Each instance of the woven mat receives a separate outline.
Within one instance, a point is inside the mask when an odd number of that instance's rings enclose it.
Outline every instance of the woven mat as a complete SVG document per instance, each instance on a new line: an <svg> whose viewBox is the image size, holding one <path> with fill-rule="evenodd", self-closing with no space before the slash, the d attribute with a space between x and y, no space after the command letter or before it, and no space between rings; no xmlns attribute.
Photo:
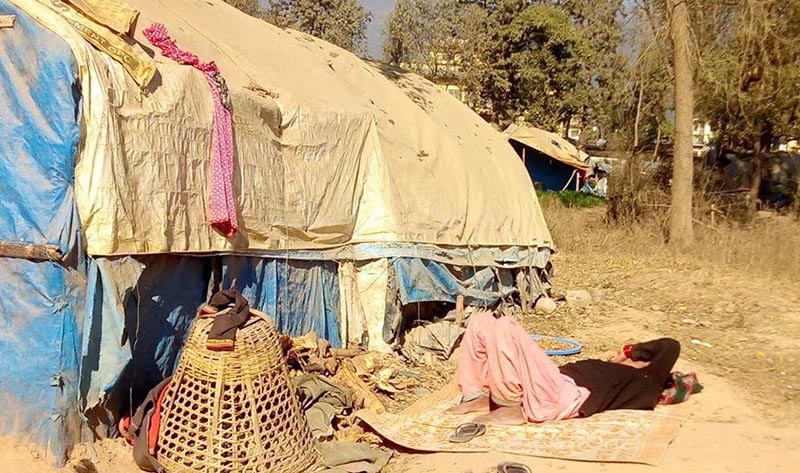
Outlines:
<svg viewBox="0 0 800 473"><path fill-rule="evenodd" d="M655 411L609 411L587 418L521 426L500 426L490 425L486 434L465 444L455 444L447 440L458 425L471 419L476 415L456 416L445 414L444 410L458 402L461 397L454 383L421 399L398 414L384 413L380 415L363 409L356 414L383 437L398 445L414 450L428 452L479 452L494 451L531 456L595 462L636 463L655 465L659 463L688 415L687 403L674 406L661 406Z"/></svg>

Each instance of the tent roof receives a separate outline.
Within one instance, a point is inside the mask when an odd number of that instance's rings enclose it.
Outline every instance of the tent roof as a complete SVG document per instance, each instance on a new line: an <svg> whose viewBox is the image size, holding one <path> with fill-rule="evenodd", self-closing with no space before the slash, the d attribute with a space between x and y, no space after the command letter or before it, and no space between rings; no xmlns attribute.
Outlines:
<svg viewBox="0 0 800 473"><path fill-rule="evenodd" d="M419 76L381 64L365 62L349 52L306 34L280 28L246 15L219 0L127 0L128 5L141 12L132 35L154 59L159 72L145 95L118 63L90 46L45 1L11 0L68 41L80 65L87 139L76 170L76 199L90 254L109 255L122 254L204 252L320 251L366 244L425 245L442 249L506 248L548 248L552 242L528 174L505 138L459 101ZM218 234L205 222L209 153L213 116L209 90L202 73L162 57L140 32L155 22L163 23L181 48L217 63L230 88L233 103L237 169L235 187L243 232L232 241Z"/></svg>
<svg viewBox="0 0 800 473"><path fill-rule="evenodd" d="M588 171L588 167L585 161L586 154L579 151L575 145L557 134L533 127L524 125L510 125L504 132L508 137L509 140L513 140L573 167Z"/></svg>

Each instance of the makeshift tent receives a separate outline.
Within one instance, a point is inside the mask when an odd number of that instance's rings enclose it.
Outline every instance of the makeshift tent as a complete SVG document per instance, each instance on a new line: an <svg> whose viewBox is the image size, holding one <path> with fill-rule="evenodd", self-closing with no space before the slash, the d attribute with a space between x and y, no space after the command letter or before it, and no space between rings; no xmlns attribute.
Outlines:
<svg viewBox="0 0 800 473"><path fill-rule="evenodd" d="M537 293L549 264L551 240L530 180L507 141L464 105L416 75L363 61L346 51L299 32L284 30L247 16L218 0L131 0L125 5L118 1L0 0L0 15L16 15L15 26L0 29L1 190L4 201L0 264L5 270L0 316L0 351L6 358L0 369L0 434L32 442L57 461L91 429L100 436L151 387L173 371L196 309L216 287L237 288L260 310L273 317L279 330L295 336L313 330L337 346L364 339L375 349L389 350L403 324L398 307L428 301L453 301L462 294L469 304L487 305L513 293L518 280ZM215 122L211 88L202 72L162 56L141 33L154 22L163 23L180 48L217 63L229 89L235 141L234 197L239 230L231 239L215 231L208 221L211 146Z"/></svg>
<svg viewBox="0 0 800 473"><path fill-rule="evenodd" d="M504 132L509 142L523 161L532 180L543 190L561 191L570 189L579 190L581 181L585 179L591 170L587 163L588 155L580 151L570 142L557 134L529 126L512 125Z"/></svg>

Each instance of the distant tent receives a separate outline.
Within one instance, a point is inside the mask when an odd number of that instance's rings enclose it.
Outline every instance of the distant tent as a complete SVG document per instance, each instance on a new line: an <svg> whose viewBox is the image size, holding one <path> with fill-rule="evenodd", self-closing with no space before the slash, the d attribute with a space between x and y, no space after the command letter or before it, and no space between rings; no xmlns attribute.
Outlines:
<svg viewBox="0 0 800 473"><path fill-rule="evenodd" d="M529 126L512 125L504 132L509 142L523 161L534 183L543 190L560 191L569 189L578 190L582 182L590 172L590 168L586 161L587 155L581 152L570 142L557 134Z"/></svg>
<svg viewBox="0 0 800 473"><path fill-rule="evenodd" d="M517 156L500 135L457 100L417 76L379 64L368 64L346 51L299 32L278 28L239 12L220 0L190 1L129 0L130 8L116 0L79 2L87 12L58 0L0 0L0 14L17 16L13 27L0 29L0 193L5 203L0 212L0 350L5 360L0 366L0 434L35 444L58 463L87 430L107 434L116 418L173 369L197 309L215 288L237 288L258 309L271 315L282 332L296 336L312 330L338 347L363 338L376 350L391 350L405 321L402 310L425 301L452 303L462 294L468 304L489 305L515 292L518 281L538 296L553 246L533 188ZM207 220L209 162L214 115L208 83L202 72L158 55L140 31L155 22L164 23L180 47L217 63L229 87L235 134L235 202L241 230L231 239L215 232ZM106 53L94 48L78 31L103 47L95 32L107 32L132 49L127 52L111 44Z"/></svg>

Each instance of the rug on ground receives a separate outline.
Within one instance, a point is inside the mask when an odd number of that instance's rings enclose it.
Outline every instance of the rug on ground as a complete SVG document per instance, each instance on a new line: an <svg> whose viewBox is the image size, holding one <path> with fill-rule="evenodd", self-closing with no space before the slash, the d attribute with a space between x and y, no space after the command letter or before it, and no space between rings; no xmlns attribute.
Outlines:
<svg viewBox="0 0 800 473"><path fill-rule="evenodd" d="M521 426L489 426L485 435L463 444L450 443L448 439L458 425L469 421L475 415L457 416L445 414L445 410L459 401L460 395L454 382L440 390L422 398L398 414L386 413L378 414L362 409L357 415L383 437L403 447L424 452L478 452L493 451L541 457L584 461L630 463L657 465L662 459L669 445L674 439L687 416L690 403L659 407L654 411L607 411L588 418Z"/></svg>

